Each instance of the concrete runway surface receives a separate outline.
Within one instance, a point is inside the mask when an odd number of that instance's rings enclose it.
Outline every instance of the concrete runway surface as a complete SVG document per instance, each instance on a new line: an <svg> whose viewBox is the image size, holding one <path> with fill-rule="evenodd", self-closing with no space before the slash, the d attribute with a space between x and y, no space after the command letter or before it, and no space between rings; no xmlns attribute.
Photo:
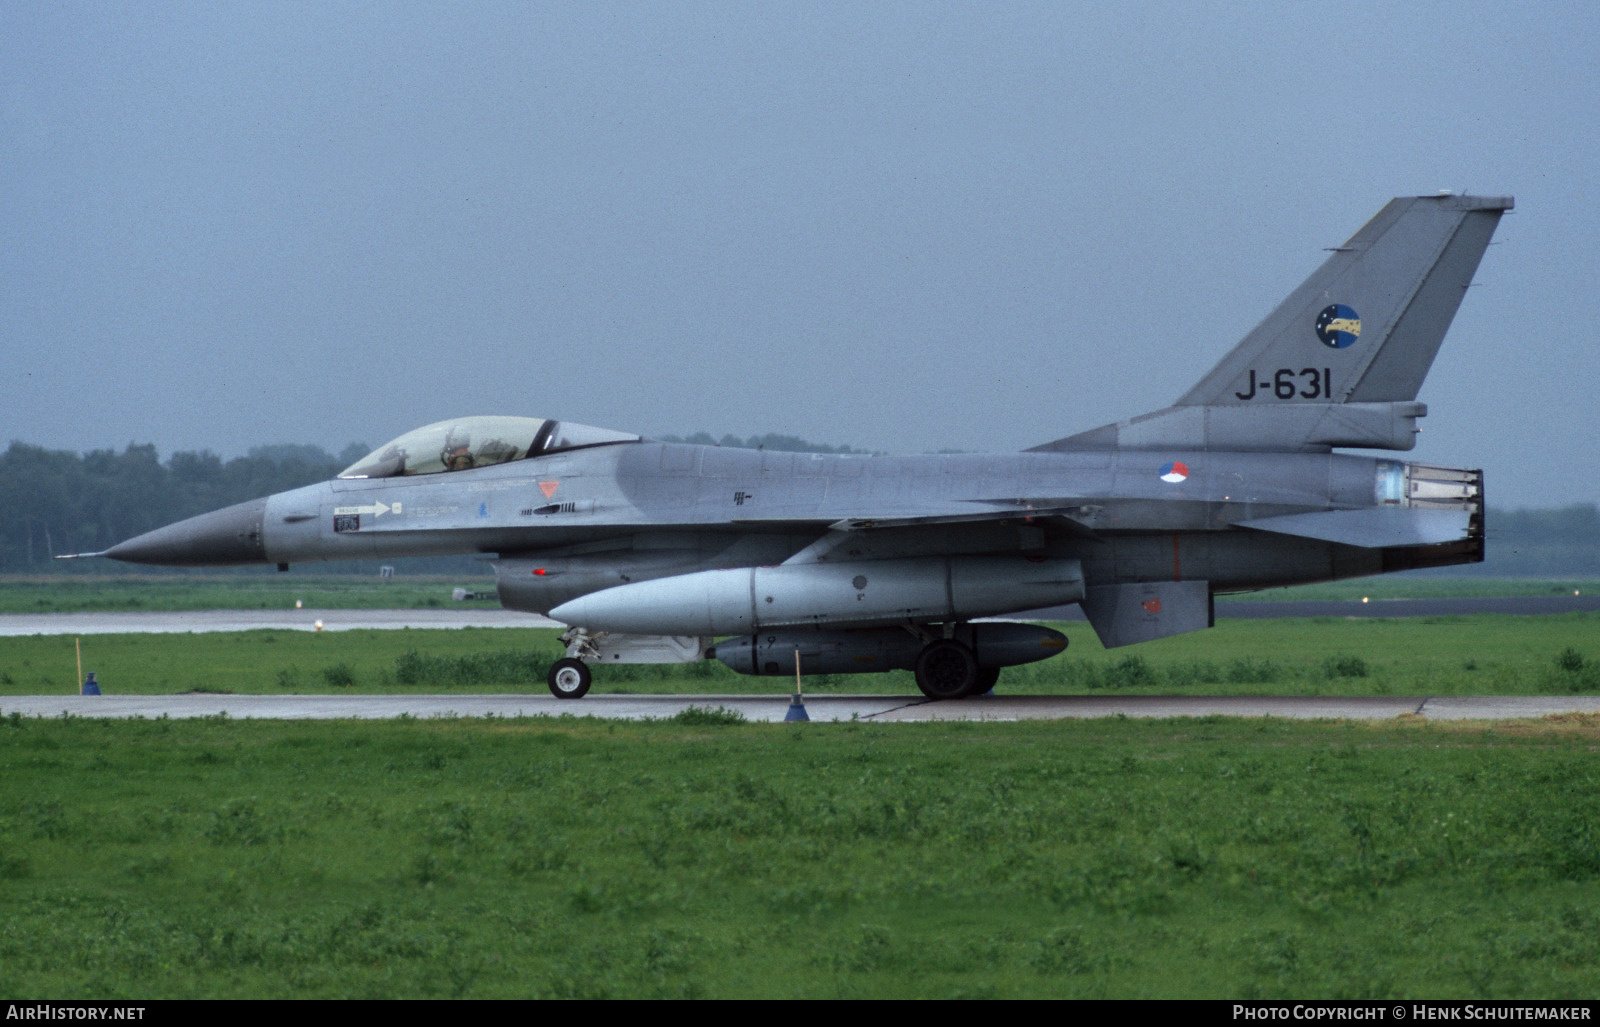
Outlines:
<svg viewBox="0 0 1600 1027"><path fill-rule="evenodd" d="M403 610L344 609L224 610L168 612L99 612L28 614L0 614L0 636L229 632L267 629L278 630L313 631L318 620L326 631L369 629L454 629L470 627L513 628L556 628L564 624L538 615L497 608L452 608Z"/></svg>
<svg viewBox="0 0 1600 1027"><path fill-rule="evenodd" d="M1564 713L1600 713L1600 696L1500 697L1026 696L999 695L936 703L917 696L811 696L804 703L811 721L1004 721L1108 717L1170 718L1207 716L1379 720L1414 714L1428 720L1497 720L1535 718ZM460 717L577 716L632 720L670 717L691 706L730 708L757 722L783 721L791 700L787 695L760 696L676 695L671 696L593 695L577 700L558 700L548 695L244 695L207 693L178 695L0 696L0 715L130 718L191 718L222 715L240 719L384 719L407 715L419 718Z"/></svg>

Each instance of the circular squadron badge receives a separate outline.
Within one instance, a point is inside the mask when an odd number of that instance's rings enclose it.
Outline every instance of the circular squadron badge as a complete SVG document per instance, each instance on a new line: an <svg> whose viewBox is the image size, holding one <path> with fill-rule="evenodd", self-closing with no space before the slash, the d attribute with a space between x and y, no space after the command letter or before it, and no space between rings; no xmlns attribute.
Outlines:
<svg viewBox="0 0 1600 1027"><path fill-rule="evenodd" d="M1315 329L1317 336L1322 343L1330 348L1341 349L1347 348L1356 342L1361 332L1361 322L1359 316L1352 308L1339 304L1334 304L1323 309L1316 320Z"/></svg>

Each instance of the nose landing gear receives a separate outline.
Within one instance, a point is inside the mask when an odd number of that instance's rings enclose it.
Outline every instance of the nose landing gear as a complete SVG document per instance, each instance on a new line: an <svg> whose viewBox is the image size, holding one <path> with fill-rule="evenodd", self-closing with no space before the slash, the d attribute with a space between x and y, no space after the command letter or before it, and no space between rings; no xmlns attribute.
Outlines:
<svg viewBox="0 0 1600 1027"><path fill-rule="evenodd" d="M592 682L592 674L588 666L580 660L573 658L562 658L552 665L548 675L548 684L551 692L558 699L579 699L586 694Z"/></svg>

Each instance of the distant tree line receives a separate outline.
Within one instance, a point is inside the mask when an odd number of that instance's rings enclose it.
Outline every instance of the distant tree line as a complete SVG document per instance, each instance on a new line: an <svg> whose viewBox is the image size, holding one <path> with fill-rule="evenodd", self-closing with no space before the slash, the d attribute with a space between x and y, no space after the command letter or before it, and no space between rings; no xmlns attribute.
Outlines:
<svg viewBox="0 0 1600 1027"><path fill-rule="evenodd" d="M100 449L79 455L14 441L0 457L0 573L129 573L131 566L103 560L53 561L53 555L96 551L186 517L331 478L370 451L368 446L353 443L335 456L314 445L256 446L245 456L225 461L211 452L178 452L162 463L154 445L131 445L121 452ZM1600 576L1600 509L1593 503L1554 509L1488 511L1489 555L1485 564L1442 571L1488 575L1566 578ZM728 434L719 440L702 431L685 437L663 436L664 441L800 452L865 453L847 446L817 445L792 436L769 434L742 439ZM414 573L483 573L481 561L461 557L403 561L404 570ZM317 565L318 571L375 573L380 561Z"/></svg>
<svg viewBox="0 0 1600 1027"><path fill-rule="evenodd" d="M175 452L163 463L153 444L131 445L121 452L107 449L78 454L14 441L0 457L0 574L58 573L113 574L145 569L106 560L55 561L54 555L101 551L129 538L185 518L267 495L330 479L368 453L371 447L353 442L335 456L314 445L272 445L252 448L247 455L225 461L211 452ZM701 431L684 439L666 435L663 440L738 447L829 453L863 452L842 446L815 445L797 437L771 434L741 439L727 434L720 441ZM483 563L470 557L410 559L396 566L413 573L484 573ZM331 573L376 573L383 560L317 564L314 570Z"/></svg>
<svg viewBox="0 0 1600 1027"><path fill-rule="evenodd" d="M1483 576L1572 578L1600 576L1600 507L1591 503L1551 509L1526 509L1504 510L1490 507L1486 517L1487 549L1485 561L1469 571Z"/></svg>
<svg viewBox="0 0 1600 1027"><path fill-rule="evenodd" d="M0 457L0 573L81 573L128 572L129 566L108 561L52 561L53 555L98 551L165 524L232 504L331 478L368 451L366 447L351 445L338 458L311 444L253 447L246 456L225 461L210 452L176 452L163 464L154 445L129 445L124 451L96 450L80 455L14 441Z"/></svg>

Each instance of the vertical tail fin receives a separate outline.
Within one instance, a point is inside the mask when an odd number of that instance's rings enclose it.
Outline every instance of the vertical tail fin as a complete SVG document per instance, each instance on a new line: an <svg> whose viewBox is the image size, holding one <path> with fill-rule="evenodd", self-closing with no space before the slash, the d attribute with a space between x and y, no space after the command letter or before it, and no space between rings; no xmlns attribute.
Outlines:
<svg viewBox="0 0 1600 1027"><path fill-rule="evenodd" d="M1050 443L1036 449L1168 448L1324 451L1336 445L1409 450L1414 443L1415 422L1427 409L1415 399L1502 214L1513 207L1513 198L1443 195L1393 199L1170 408Z"/></svg>
<svg viewBox="0 0 1600 1027"><path fill-rule="evenodd" d="M1503 212L1513 207L1511 197L1437 196L1393 199L1268 316L1175 405L1186 406L1264 402L1393 402L1414 400ZM1280 369L1290 369L1294 389L1279 388L1275 377ZM1327 381L1301 374L1302 368L1328 369Z"/></svg>

